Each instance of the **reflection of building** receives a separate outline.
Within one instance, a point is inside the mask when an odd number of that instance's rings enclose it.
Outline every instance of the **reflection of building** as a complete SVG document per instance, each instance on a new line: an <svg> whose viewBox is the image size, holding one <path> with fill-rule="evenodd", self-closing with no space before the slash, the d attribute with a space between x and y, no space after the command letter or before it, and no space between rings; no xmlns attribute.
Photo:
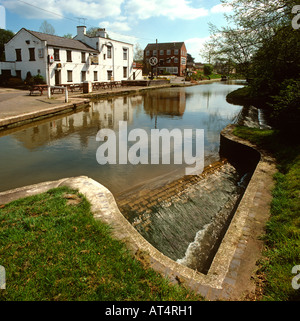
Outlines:
<svg viewBox="0 0 300 321"><path fill-rule="evenodd" d="M133 110L137 105L142 103L142 96L125 97L125 96L93 103L93 104L90 108L77 113L75 113L53 121L46 120L42 124L19 131L18 131L12 135L28 149L33 149L45 145L52 141L58 140L73 134L79 135L82 145L85 146L88 144L88 137L96 136L97 132L102 128L110 128L116 130L118 129L119 121L126 121L130 124L133 120ZM70 139L68 144L72 144L72 139Z"/></svg>
<svg viewBox="0 0 300 321"><path fill-rule="evenodd" d="M145 112L151 116L157 115L182 116L184 113L186 105L186 95L185 91L174 91L171 90L167 91L154 91L144 94L144 108Z"/></svg>
<svg viewBox="0 0 300 321"><path fill-rule="evenodd" d="M158 74L163 74L165 73L170 74L174 74L180 76L185 75L186 66L187 62L187 51L184 42L174 42L170 43L156 43L148 44L144 50L144 59L147 65L149 65L149 59L152 57L157 57L158 61L158 65L153 68L154 73L158 72Z"/></svg>

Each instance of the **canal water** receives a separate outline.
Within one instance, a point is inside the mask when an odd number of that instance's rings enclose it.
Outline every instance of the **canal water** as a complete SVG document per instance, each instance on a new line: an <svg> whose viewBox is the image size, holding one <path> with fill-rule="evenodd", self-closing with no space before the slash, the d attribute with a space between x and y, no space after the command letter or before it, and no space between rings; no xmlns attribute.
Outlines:
<svg viewBox="0 0 300 321"><path fill-rule="evenodd" d="M133 187L158 179L167 180L183 175L186 165L142 164L135 165L129 164L124 165L114 164L99 165L96 159L96 152L101 143L95 139L99 129L110 128L118 134L119 121L127 121L128 132L135 128L145 129L148 133L155 128L160 129L165 128L169 130L176 128L183 129L204 129L205 157L205 166L219 159L219 151L220 131L227 125L235 120L242 107L227 103L225 98L228 93L244 85L241 84L226 84L222 82L189 87L160 89L148 91L142 94L119 97L94 102L89 108L76 113L58 116L19 128L0 133L0 191L6 190L40 182L82 175L89 176L107 187L115 195Z"/></svg>

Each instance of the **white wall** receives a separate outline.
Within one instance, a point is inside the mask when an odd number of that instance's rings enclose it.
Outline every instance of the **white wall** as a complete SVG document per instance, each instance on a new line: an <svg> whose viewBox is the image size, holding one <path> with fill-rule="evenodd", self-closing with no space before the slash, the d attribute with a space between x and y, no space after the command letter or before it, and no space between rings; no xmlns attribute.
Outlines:
<svg viewBox="0 0 300 321"><path fill-rule="evenodd" d="M78 35L74 38L83 42L95 49L100 51L99 58L99 69L100 81L107 81L107 71L112 71L113 77L115 81L127 80L133 73L133 45L128 43L123 42L102 37L90 37L86 36L84 26L77 29ZM123 60L123 48L127 50L127 60ZM107 52L108 50L107 46L111 46L111 58L108 58ZM127 67L127 77L123 77L123 67Z"/></svg>
<svg viewBox="0 0 300 321"><path fill-rule="evenodd" d="M89 53L86 51L86 63L81 63L81 50L76 50L72 49L72 62L67 62L67 48L59 48L60 57L60 61L56 61L48 66L48 55L54 55L54 47L47 46L46 42L40 40L27 31L22 29L5 45L6 61L15 62L10 64L4 63L0 63L0 69L11 69L12 76L16 76L16 70L21 70L21 77L24 81L28 71L33 75L41 74L48 84L48 71L50 76L50 85L55 85L55 71L59 62L61 65L60 69L59 84L82 83L82 71L86 71L86 80L94 82L94 70L98 73L97 81L100 82L108 81L108 71L112 71L113 80L118 81L132 79L133 75L133 45L126 43L101 37L96 37L90 38L84 34L84 29L82 26L78 35L74 38L83 42L95 49L101 51L98 55L98 65L94 65L90 64ZM29 61L29 48L34 48L35 52L35 61ZM21 49L22 61L16 61L16 53L15 49ZM107 52L107 46L111 46L112 50L112 56L108 59ZM68 82L68 70L72 70L72 82ZM123 49L127 49L127 59L123 59ZM37 55L40 48L44 54L42 58ZM124 67L128 68L126 77L124 77Z"/></svg>
<svg viewBox="0 0 300 321"><path fill-rule="evenodd" d="M61 64L61 68L59 69L60 73L60 79L59 84L65 84L80 83L82 82L81 75L82 71L86 71L86 81L94 81L94 71L98 71L98 82L99 80L99 65L91 65L89 58L89 53L85 52L86 59L86 63L81 63L81 55L82 51L71 49L59 48L55 48L59 50L59 55L60 61L55 61L49 65L50 79L50 84L51 86L55 85L55 71L58 66L56 65ZM71 55L72 62L67 62L67 50L71 50L72 54ZM54 56L54 47L48 47L48 54ZM72 72L72 80L70 83L68 80L68 70Z"/></svg>
<svg viewBox="0 0 300 321"><path fill-rule="evenodd" d="M14 75L15 70L21 70L21 76L24 80L28 71L30 72L32 76L37 75L40 71L40 73L46 80L46 64L47 60L45 42L41 41L25 30L21 29L17 35L8 42L5 46L5 50L6 62L15 61L15 66L12 70L12 75ZM29 48L34 48L35 54L35 61L29 61ZM22 61L16 61L16 53L15 49L21 49ZM43 53L43 58L38 58L38 49L42 49ZM1 69L5 69L2 65Z"/></svg>

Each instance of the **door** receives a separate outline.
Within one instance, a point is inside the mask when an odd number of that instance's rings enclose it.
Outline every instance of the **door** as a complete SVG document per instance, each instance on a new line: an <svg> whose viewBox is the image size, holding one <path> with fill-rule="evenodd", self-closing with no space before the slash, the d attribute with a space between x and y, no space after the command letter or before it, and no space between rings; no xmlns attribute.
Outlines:
<svg viewBox="0 0 300 321"><path fill-rule="evenodd" d="M60 78L61 80L61 71L59 70L55 70L55 85L59 85L61 81Z"/></svg>

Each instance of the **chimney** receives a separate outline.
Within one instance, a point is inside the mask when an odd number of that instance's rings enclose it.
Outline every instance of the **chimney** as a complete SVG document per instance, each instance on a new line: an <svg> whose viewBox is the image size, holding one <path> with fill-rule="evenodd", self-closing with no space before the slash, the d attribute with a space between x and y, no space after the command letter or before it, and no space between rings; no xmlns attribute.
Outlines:
<svg viewBox="0 0 300 321"><path fill-rule="evenodd" d="M84 38L84 37L86 34L86 26L77 26L77 36L80 38Z"/></svg>
<svg viewBox="0 0 300 321"><path fill-rule="evenodd" d="M106 28L100 28L97 30L97 34L95 34L99 37L107 38L107 33L105 29Z"/></svg>

